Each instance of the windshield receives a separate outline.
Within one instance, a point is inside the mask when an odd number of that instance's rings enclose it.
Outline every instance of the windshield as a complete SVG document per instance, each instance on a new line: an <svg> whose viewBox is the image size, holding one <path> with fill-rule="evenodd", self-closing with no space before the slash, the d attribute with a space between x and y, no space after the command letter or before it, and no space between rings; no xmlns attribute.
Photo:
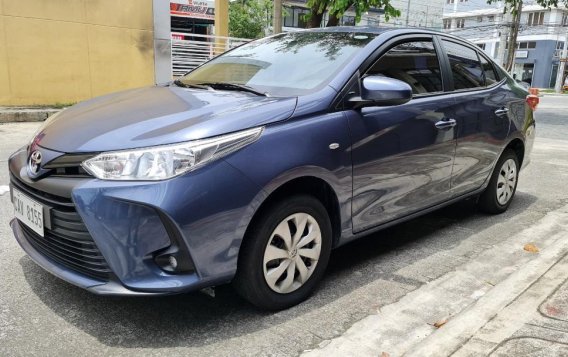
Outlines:
<svg viewBox="0 0 568 357"><path fill-rule="evenodd" d="M309 93L319 89L328 84L333 77L355 54L359 50L371 41L376 35L366 33L328 32L297 32L284 34L258 40L241 46L214 59L189 73L179 80L186 85L194 85L210 83L228 83L245 85L260 92L267 93L273 96L295 96Z"/></svg>

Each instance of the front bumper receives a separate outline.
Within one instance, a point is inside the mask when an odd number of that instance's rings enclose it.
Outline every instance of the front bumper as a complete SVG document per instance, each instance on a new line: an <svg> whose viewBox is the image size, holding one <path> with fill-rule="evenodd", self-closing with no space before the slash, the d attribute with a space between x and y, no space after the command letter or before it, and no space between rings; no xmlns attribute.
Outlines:
<svg viewBox="0 0 568 357"><path fill-rule="evenodd" d="M194 172L170 180L154 182L128 182L106 181L90 178L72 178L48 176L35 181L28 177L26 166L26 150L20 150L11 157L9 163L11 179L32 189L49 195L65 197L70 200L111 271L108 279L102 280L88 276L44 254L31 244L17 219L11 222L12 229L20 245L36 263L51 273L73 284L98 294L113 295L141 295L170 294L200 289L229 282L235 274L240 243L254 211L254 198L259 192L258 188L240 172L221 160ZM194 270L178 273L172 273L164 270L155 261L156 254L169 249L174 244L188 253ZM58 156L51 151L44 156Z"/></svg>
<svg viewBox="0 0 568 357"><path fill-rule="evenodd" d="M95 279L90 278L84 275L78 274L74 271L69 269L62 265L56 263L38 252L29 242L26 238L19 222L14 218L10 223L16 239L19 244L32 260L41 267L52 274L72 284L96 294L105 295L118 295L122 296L129 295L154 295L150 293L137 292L128 289L118 282L111 280L105 282Z"/></svg>

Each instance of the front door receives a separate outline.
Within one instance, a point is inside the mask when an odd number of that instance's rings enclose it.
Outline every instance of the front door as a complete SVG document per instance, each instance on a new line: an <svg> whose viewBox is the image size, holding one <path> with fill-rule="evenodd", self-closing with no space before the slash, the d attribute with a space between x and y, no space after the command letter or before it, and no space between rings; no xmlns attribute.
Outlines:
<svg viewBox="0 0 568 357"><path fill-rule="evenodd" d="M362 109L347 111L352 138L353 184L352 214L354 231L358 232L412 213L450 198L450 182L456 142L452 114L454 100L443 92L442 77L439 60L431 37L397 43L378 59L364 75L383 75L405 81L412 87L414 96L412 100L404 105L387 107L366 107Z"/></svg>

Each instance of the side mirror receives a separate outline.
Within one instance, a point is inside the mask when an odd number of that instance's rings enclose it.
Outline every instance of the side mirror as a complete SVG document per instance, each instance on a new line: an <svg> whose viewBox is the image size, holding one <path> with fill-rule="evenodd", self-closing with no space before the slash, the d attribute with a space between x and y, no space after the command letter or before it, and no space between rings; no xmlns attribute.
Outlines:
<svg viewBox="0 0 568 357"><path fill-rule="evenodd" d="M404 104L405 103L412 99L412 90L409 84L407 83L393 78L381 76L368 76L363 79L361 85L361 97L355 97L350 99L350 102L357 108L368 106L388 106Z"/></svg>

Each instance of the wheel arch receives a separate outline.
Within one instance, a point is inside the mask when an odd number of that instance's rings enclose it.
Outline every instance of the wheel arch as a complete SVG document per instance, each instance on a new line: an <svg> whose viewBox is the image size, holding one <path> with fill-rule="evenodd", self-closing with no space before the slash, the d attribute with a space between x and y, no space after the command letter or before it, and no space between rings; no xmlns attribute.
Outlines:
<svg viewBox="0 0 568 357"><path fill-rule="evenodd" d="M525 144L523 140L517 137L510 140L506 147L504 149L500 156L508 149L510 149L514 151L518 159L519 163L519 167L522 167L524 159L525 159Z"/></svg>
<svg viewBox="0 0 568 357"><path fill-rule="evenodd" d="M273 188L258 205L245 230L243 240L247 238L249 231L256 221L262 212L275 203L293 195L306 194L314 197L320 201L324 206L329 216L332 228L332 247L336 246L340 238L342 229L341 220L340 204L338 196L332 184L320 177L311 175L305 175L292 178Z"/></svg>

